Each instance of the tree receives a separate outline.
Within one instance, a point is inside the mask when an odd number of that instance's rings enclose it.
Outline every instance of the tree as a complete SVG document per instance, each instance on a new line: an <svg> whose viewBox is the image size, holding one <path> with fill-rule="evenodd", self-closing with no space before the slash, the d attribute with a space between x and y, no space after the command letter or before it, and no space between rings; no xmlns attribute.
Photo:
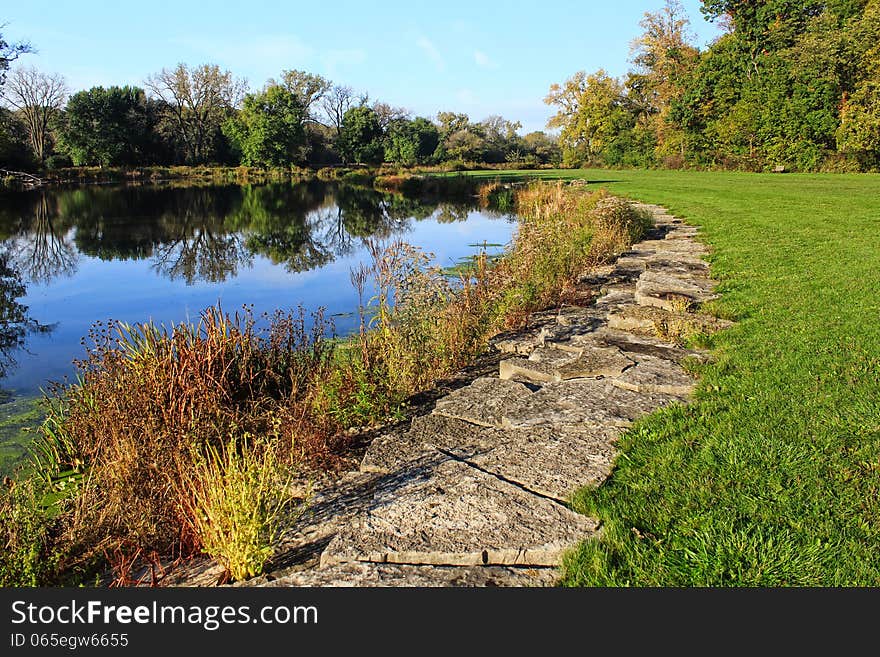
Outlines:
<svg viewBox="0 0 880 657"><path fill-rule="evenodd" d="M853 23L852 34L856 51L855 61L860 64L859 69L863 72L860 80L856 82L852 93L843 95L840 112L840 123L836 133L837 145L840 151L856 157L864 167L880 167L880 0L869 0L859 21Z"/></svg>
<svg viewBox="0 0 880 657"><path fill-rule="evenodd" d="M348 109L344 115L337 139L339 151L344 161L349 162L372 164L381 163L384 154L383 143L383 134L377 115L372 108L362 105Z"/></svg>
<svg viewBox="0 0 880 657"><path fill-rule="evenodd" d="M603 150L624 130L632 127L634 117L627 109L623 85L601 69L590 75L580 71L567 80L564 85L554 84L545 100L547 104L556 105L561 109L547 122L549 128L561 128L559 140L563 150L563 159L566 164L577 164L600 161Z"/></svg>
<svg viewBox="0 0 880 657"><path fill-rule="evenodd" d="M151 146L158 117L156 107L149 102L143 89L136 87L113 87L94 87L87 91L81 91L71 96L65 109L60 131L60 146L71 158L75 165L97 165L105 166L147 163L154 152Z"/></svg>
<svg viewBox="0 0 880 657"><path fill-rule="evenodd" d="M28 42L7 42L3 37L2 32L0 32L0 87L2 87L6 80L6 74L11 63L18 59L21 55L35 52L32 47ZM1 24L0 30L4 29L6 24Z"/></svg>
<svg viewBox="0 0 880 657"><path fill-rule="evenodd" d="M146 86L165 105L165 115L170 131L182 150L186 162L201 163L208 161L214 151L214 142L222 124L239 104L246 88L245 81L234 78L229 71L221 71L217 65L201 65L191 70L183 63L171 70L163 69L146 80Z"/></svg>
<svg viewBox="0 0 880 657"><path fill-rule="evenodd" d="M681 132L670 119L673 102L683 94L685 82L698 63L700 51L691 44L693 37L685 10L678 0L667 0L662 10L655 13L646 12L640 24L644 31L632 44L633 62L637 69L626 81L631 105L645 128L654 135L659 157L667 156L676 151L683 156L684 140Z"/></svg>
<svg viewBox="0 0 880 657"><path fill-rule="evenodd" d="M383 132L388 130L392 123L409 119L411 115L408 109L401 107L395 107L383 102L377 101L373 103L372 108L376 114L380 126Z"/></svg>
<svg viewBox="0 0 880 657"><path fill-rule="evenodd" d="M283 70L281 82L277 83L272 80L268 81L270 86L277 84L284 87L298 99L306 114L308 120L317 121L315 105L319 103L332 88L332 83L321 75L313 74L300 70Z"/></svg>
<svg viewBox="0 0 880 657"><path fill-rule="evenodd" d="M327 126L333 128L338 136L342 126L343 120L348 110L354 107L366 105L367 99L367 95L356 96L351 87L346 86L334 85L322 98L321 103Z"/></svg>
<svg viewBox="0 0 880 657"><path fill-rule="evenodd" d="M492 115L477 124L486 144L484 156L485 161L497 163L510 159L518 159L522 149L517 132L523 126L517 121L509 121L498 115Z"/></svg>
<svg viewBox="0 0 880 657"><path fill-rule="evenodd" d="M275 84L269 86L260 93L246 96L241 110L236 117L229 119L223 128L241 151L243 164L255 166L286 166L294 162L302 162L305 156L304 150L306 143L304 124L307 113L300 96L291 91L288 87Z"/></svg>
<svg viewBox="0 0 880 657"><path fill-rule="evenodd" d="M420 117L411 121L404 119L396 121L390 124L386 137L385 156L388 161L410 166L416 164L424 164L432 157L440 141L440 135L438 129L430 120Z"/></svg>
<svg viewBox="0 0 880 657"><path fill-rule="evenodd" d="M52 144L50 125L62 108L67 92L64 78L59 75L42 73L33 68L19 68L14 71L7 81L3 94L7 103L16 110L27 132L29 144L36 160L42 165L48 155Z"/></svg>

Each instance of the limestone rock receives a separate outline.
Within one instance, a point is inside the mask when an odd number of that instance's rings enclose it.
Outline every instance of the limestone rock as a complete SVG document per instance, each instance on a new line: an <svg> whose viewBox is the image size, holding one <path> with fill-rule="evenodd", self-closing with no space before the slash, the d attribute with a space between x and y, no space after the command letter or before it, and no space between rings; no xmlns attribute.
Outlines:
<svg viewBox="0 0 880 657"><path fill-rule="evenodd" d="M579 379L546 384L542 389L520 402L503 416L502 427L508 429L522 429L544 425L559 427L583 425L590 427L626 427L639 417L661 406L681 401L678 397L660 394L644 394L623 389L613 385L608 380L590 379Z"/></svg>
<svg viewBox="0 0 880 657"><path fill-rule="evenodd" d="M558 566L565 549L596 532L596 521L575 513L557 503L535 495L457 460L438 454L424 457L378 489L369 507L336 535L322 555L321 566L356 561L405 564Z"/></svg>
<svg viewBox="0 0 880 657"><path fill-rule="evenodd" d="M521 400L532 394L531 390L523 384L512 381L486 377L482 377L477 379L470 385L454 391L437 402L433 412L435 414L464 420L482 426L500 426L501 418L507 410L515 406Z"/></svg>
<svg viewBox="0 0 880 657"><path fill-rule="evenodd" d="M636 365L621 374L611 379L611 383L625 389L643 393L659 393L684 397L692 392L695 380L677 364L672 361L641 354L637 359Z"/></svg>
<svg viewBox="0 0 880 657"><path fill-rule="evenodd" d="M558 577L554 568L486 566L459 567L399 565L363 562L351 562L293 573L261 584L266 587L486 587L490 586L523 587L552 586Z"/></svg>
<svg viewBox="0 0 880 657"><path fill-rule="evenodd" d="M714 284L710 279L691 276L684 278L654 271L650 269L640 276L636 285L635 300L639 305L654 306L671 311L682 310L682 302L686 305L701 303L718 297L712 291Z"/></svg>

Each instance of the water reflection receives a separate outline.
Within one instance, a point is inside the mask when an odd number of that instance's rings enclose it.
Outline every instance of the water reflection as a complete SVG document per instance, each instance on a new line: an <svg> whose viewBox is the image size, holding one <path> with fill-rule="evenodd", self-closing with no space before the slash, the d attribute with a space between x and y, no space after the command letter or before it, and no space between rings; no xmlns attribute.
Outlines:
<svg viewBox="0 0 880 657"><path fill-rule="evenodd" d="M374 190L316 182L293 184L201 186L101 186L27 191L0 196L0 379L4 379L27 344L39 343L40 353L27 362L14 385L32 387L40 376L60 373L79 352L79 339L93 320L169 316L182 320L223 296L225 303L274 299L277 304L335 305L334 312L349 310L339 280L348 280L348 264L363 256L368 238L423 239L429 251L440 247L446 258L465 256L455 244L483 240L468 238L466 229L438 230L437 225L467 220L475 207L467 202L432 203ZM319 276L283 287L277 276L265 270L271 264L291 275L322 269ZM53 329L30 318L28 305L38 309L40 317L61 324L50 342L27 338ZM509 227L491 228L496 239L509 233ZM342 257L347 260L335 269L327 266ZM201 288L226 282L231 284L206 291ZM496 216L484 210L480 221ZM41 374L23 371L41 367Z"/></svg>
<svg viewBox="0 0 880 657"><path fill-rule="evenodd" d="M463 221L473 207L463 203L432 204L369 189L313 183L250 186L86 188L29 192L6 196L0 211L0 232L8 249L10 265L28 283L49 283L54 277L75 274L79 253L105 260L150 260L154 270L163 276L188 283L224 281L250 265L255 255L262 255L296 273L320 267L361 245L366 238L385 237L407 231L411 221L433 216L442 222Z"/></svg>

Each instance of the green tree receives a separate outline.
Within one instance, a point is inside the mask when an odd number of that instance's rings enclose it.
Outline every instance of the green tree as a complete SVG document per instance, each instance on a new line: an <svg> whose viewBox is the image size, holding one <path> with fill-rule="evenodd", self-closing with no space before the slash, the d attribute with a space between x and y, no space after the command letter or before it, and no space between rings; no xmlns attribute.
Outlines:
<svg viewBox="0 0 880 657"><path fill-rule="evenodd" d="M383 135L376 111L369 107L362 105L348 109L344 114L337 139L337 144L340 154L345 162L364 164L376 164L381 162L384 156Z"/></svg>
<svg viewBox="0 0 880 657"><path fill-rule="evenodd" d="M272 84L260 93L246 95L240 112L224 124L224 131L241 152L243 164L254 166L284 166L305 161L306 138L304 124L307 112L300 97L286 87Z"/></svg>
<svg viewBox="0 0 880 657"><path fill-rule="evenodd" d="M113 86L108 88L96 87L72 95L67 104L60 125L60 148L69 155L75 165L96 165L106 166L148 163L150 157L156 152L153 148L154 130L158 119L156 106L149 102L143 89L127 86L123 87Z"/></svg>
<svg viewBox="0 0 880 657"><path fill-rule="evenodd" d="M855 83L853 93L843 95L840 113L840 123L836 133L836 142L840 151L854 157L866 168L880 168L880 0L870 0L865 8L860 20L854 21L851 29L855 53L853 58L862 74L860 79Z"/></svg>
<svg viewBox="0 0 880 657"><path fill-rule="evenodd" d="M420 117L410 121L405 119L392 122L389 127L386 138L385 157L388 161L406 165L423 164L429 161L433 155L440 141L439 129L428 119Z"/></svg>

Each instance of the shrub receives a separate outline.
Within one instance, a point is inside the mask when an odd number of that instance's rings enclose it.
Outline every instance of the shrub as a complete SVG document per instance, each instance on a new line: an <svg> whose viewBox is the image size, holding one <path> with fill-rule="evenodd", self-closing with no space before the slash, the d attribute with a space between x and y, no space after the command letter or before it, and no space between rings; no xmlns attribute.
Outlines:
<svg viewBox="0 0 880 657"><path fill-rule="evenodd" d="M39 478L33 478L17 482L6 479L0 489L0 586L7 587L36 586L45 585L54 576L58 560L58 555L53 553L50 534L53 524L48 511L43 502L45 491Z"/></svg>
<svg viewBox="0 0 880 657"><path fill-rule="evenodd" d="M52 390L55 402L42 432L42 440L67 456L68 466L79 465L87 470L75 507L67 519L65 540L78 547L75 551L86 561L97 552L117 555L122 562L137 554L193 554L201 548L202 537L193 530L192 470L199 457L241 435L263 436L276 442L277 457L289 463L320 459L328 446L321 423L308 421L309 397L314 380L321 378L332 354L324 335L327 328L320 313L314 314L312 332L307 331L303 311L263 318L269 326L259 331L249 310L230 316L217 307L204 310L198 325L181 324L168 329L151 325L96 324L86 360L78 362L79 382ZM302 428L314 425L321 427L316 435Z"/></svg>
<svg viewBox="0 0 880 657"><path fill-rule="evenodd" d="M227 577L233 580L240 580L252 577L260 573L273 552L280 525L280 517L291 500L290 483L290 471L278 457L276 444L260 440L255 441L246 436L243 440L231 439L220 447L209 446L204 454L195 455L194 465L188 472L193 507L188 515L191 519L193 532L198 536L204 551L214 557L224 567Z"/></svg>

